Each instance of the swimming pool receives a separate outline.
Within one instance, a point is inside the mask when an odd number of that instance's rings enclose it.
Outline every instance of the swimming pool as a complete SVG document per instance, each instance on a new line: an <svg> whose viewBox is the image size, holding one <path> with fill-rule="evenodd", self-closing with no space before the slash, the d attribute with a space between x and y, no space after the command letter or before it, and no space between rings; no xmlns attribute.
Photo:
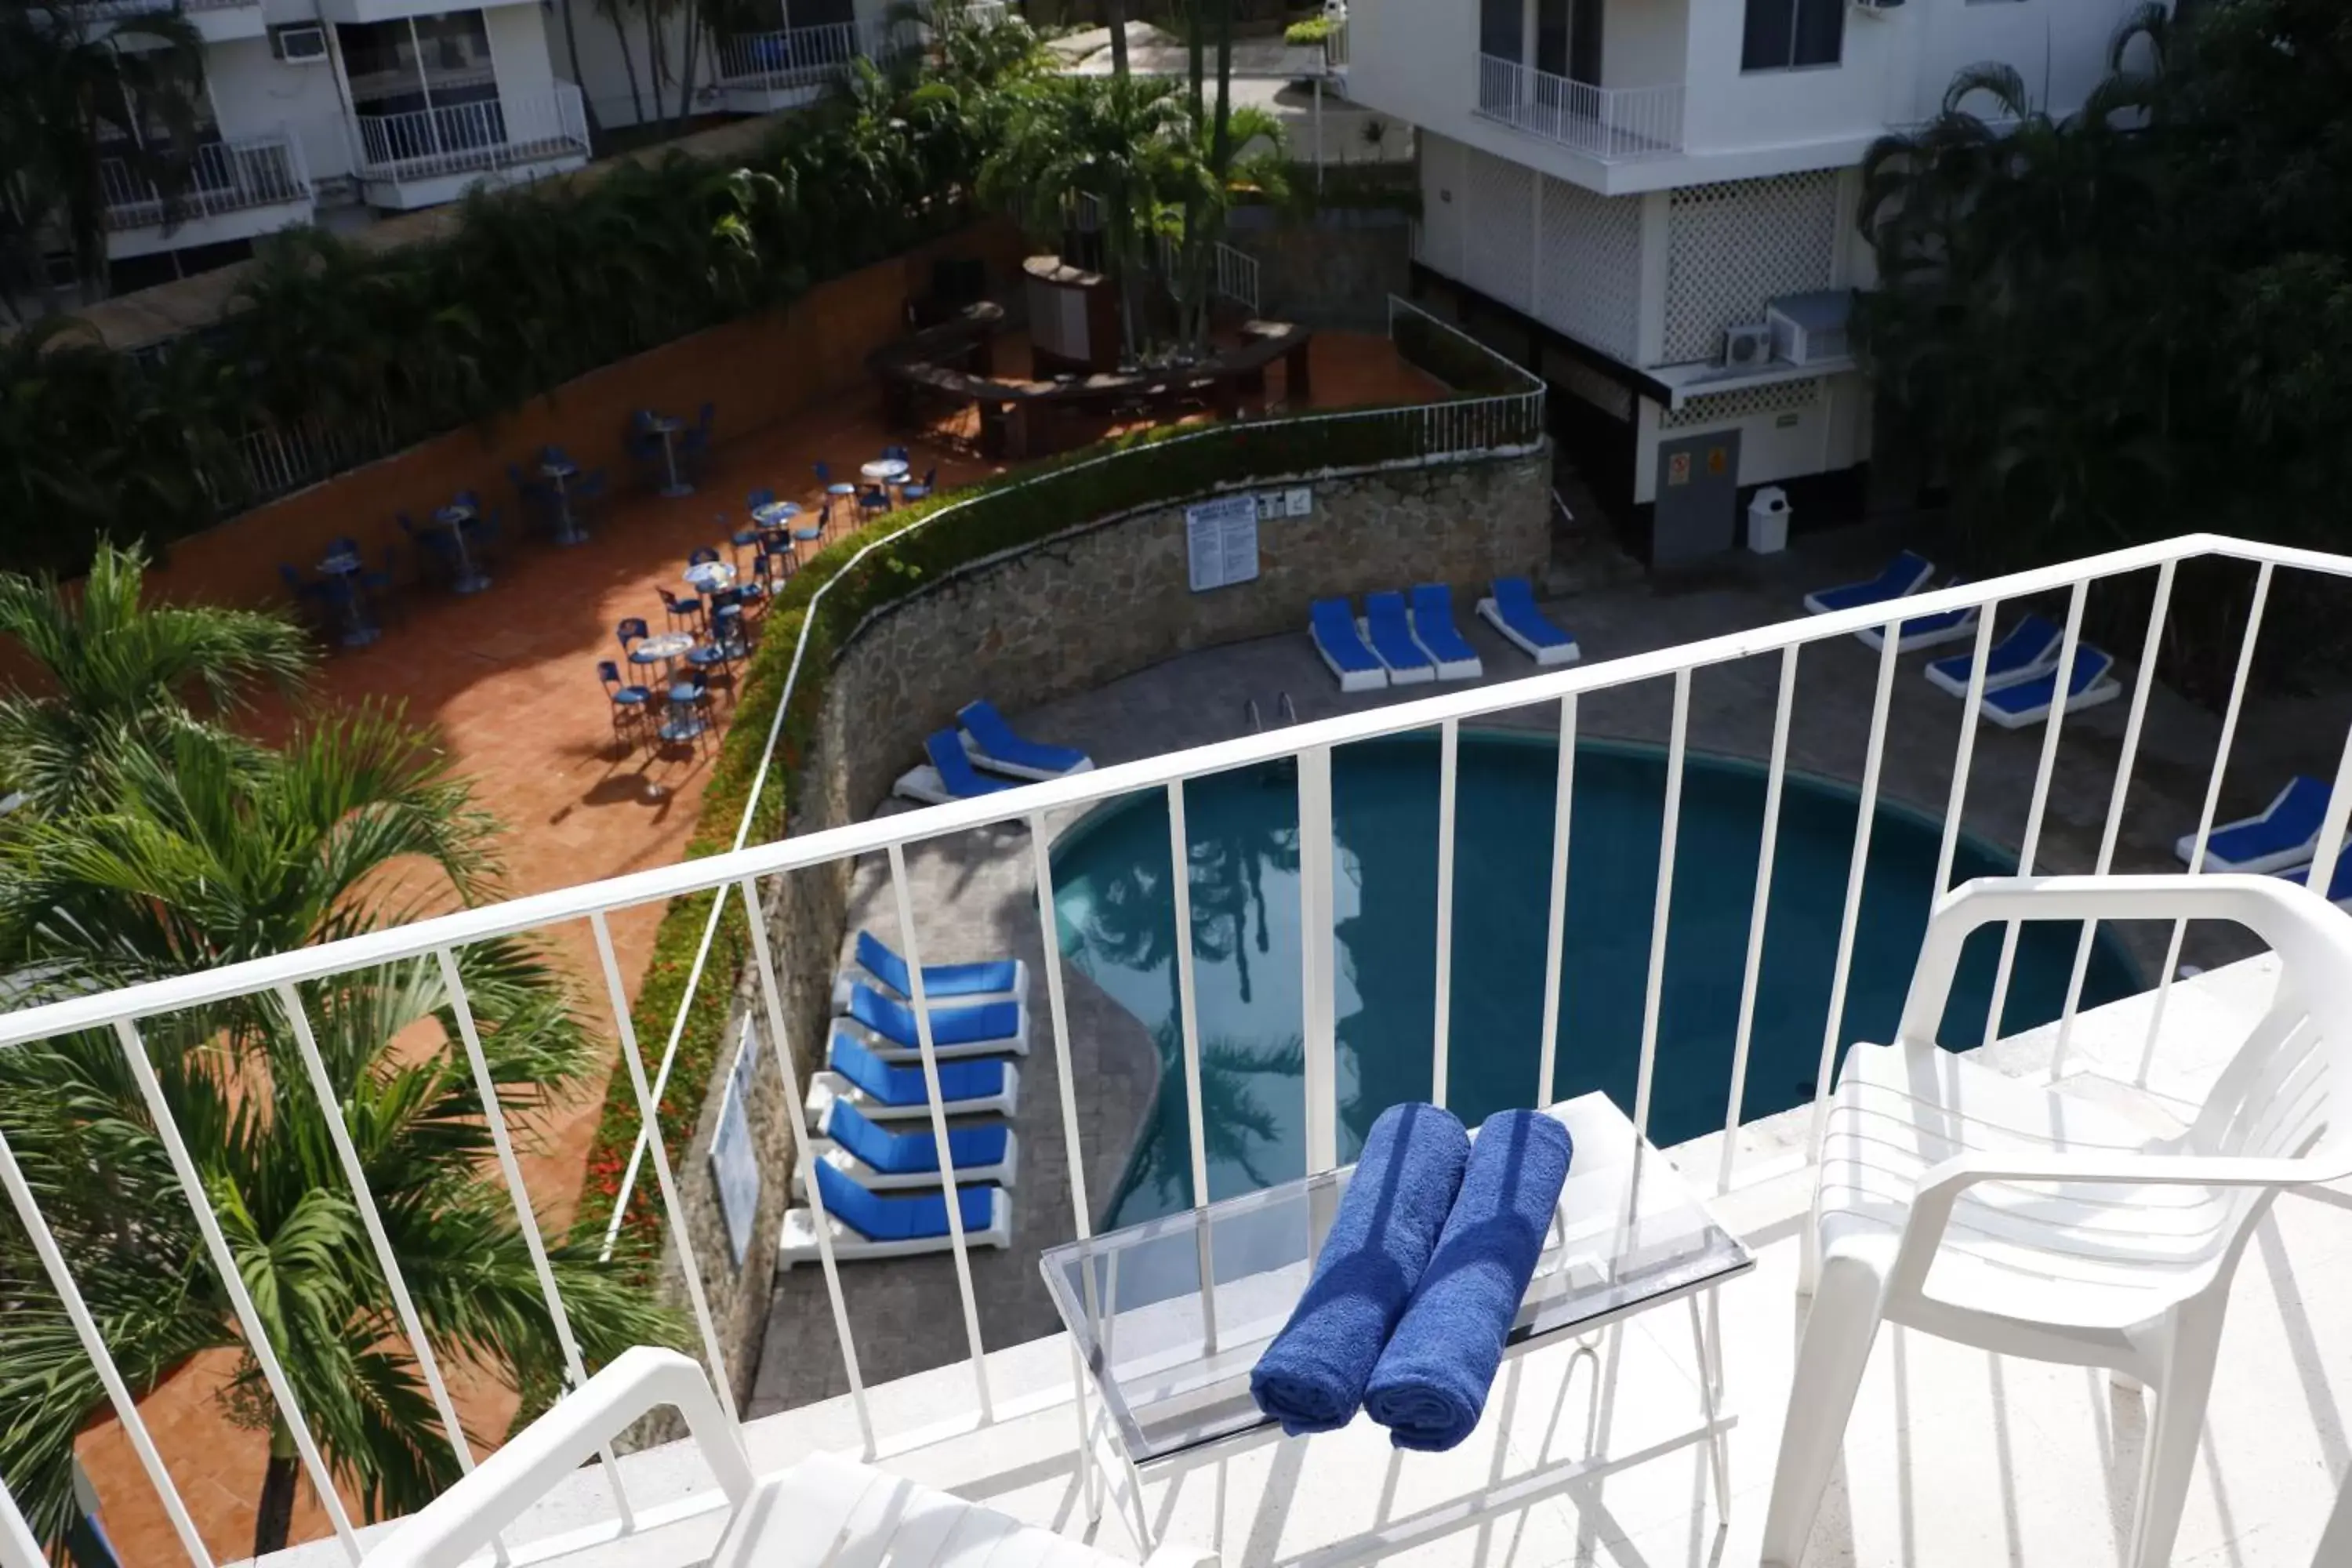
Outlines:
<svg viewBox="0 0 2352 1568"><path fill-rule="evenodd" d="M1304 1164L1296 780L1286 770L1223 773L1187 785L1186 814L1210 1195L1218 1199L1302 1174ZM1380 1110L1430 1095L1435 938L1437 742L1430 735L1340 747L1333 756L1339 1154L1349 1161ZM1448 1103L1468 1122L1535 1097L1558 746L1550 737L1464 732L1459 748ZM1658 866L1666 759L1659 749L1587 741L1577 754L1555 1094L1601 1089L1629 1108L1633 1100ZM1063 837L1054 853L1058 932L1065 955L1150 1030L1163 1059L1162 1093L1111 1207L1114 1224L1169 1214L1192 1202L1176 994L1167 804L1158 791L1100 808ZM1722 1127L1760 840L1765 774L1752 763L1691 756L1686 763L1650 1127L1663 1145ZM1851 789L1790 773L1784 793L1743 1114L1749 1121L1810 1100L1822 1037L1858 801ZM1884 1040L1893 1032L1925 926L1941 828L1916 812L1881 805L1874 826L1843 1036ZM2024 927L2003 1026L2010 1032L2054 1018L2061 1007L2079 928L2045 923ZM1981 1039L2000 939L1990 927L1969 942L1941 1037L1958 1047ZM2104 937L2095 948L2082 1005L2094 1006L2139 989L2129 960ZM1964 837L1955 858L1956 879L2012 870L2009 858Z"/></svg>

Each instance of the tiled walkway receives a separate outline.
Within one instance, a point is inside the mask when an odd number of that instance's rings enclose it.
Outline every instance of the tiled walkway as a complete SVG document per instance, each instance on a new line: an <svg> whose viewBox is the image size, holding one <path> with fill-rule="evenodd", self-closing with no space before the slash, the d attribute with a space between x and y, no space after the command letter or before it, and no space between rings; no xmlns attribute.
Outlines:
<svg viewBox="0 0 2352 1568"><path fill-rule="evenodd" d="M712 752L616 752L595 662L616 654L614 622L635 615L661 626L660 586L686 592L678 574L693 547L727 542L751 489L770 487L815 510L814 462L850 471L890 439L910 446L915 472L938 465L942 487L969 483L1000 468L958 447L885 433L873 391L861 385L787 427L720 447L709 479L684 500L631 492L592 523L592 540L568 551L515 538L488 564L494 586L465 599L431 586L407 593L379 643L328 658L318 695L333 703L402 702L412 721L436 726L457 769L477 781L478 799L505 823L506 890L520 896L678 861L695 825ZM223 1561L247 1555L264 1461L265 1436L229 1427L213 1396L236 1359L226 1351L202 1355L142 1405L205 1542ZM548 1119L522 1166L542 1226L567 1226L576 1207L611 1056L608 1010L585 923L549 937L582 984L583 1008L604 1049L586 1091ZM100 1494L104 1520L127 1564L179 1562L177 1541L116 1423L108 1420L78 1445ZM1314 404L1327 407L1428 397L1433 384L1397 360L1385 339L1324 333L1313 342ZM495 1440L511 1418L514 1397L484 1377L457 1378L457 1400L476 1437ZM610 920L622 973L633 994L647 963L661 911L649 908L618 912ZM297 1506L293 1540L326 1534L327 1521L305 1486ZM265 730L288 721L278 710L262 715ZM722 438L727 399L718 391ZM1278 370L1268 392L1283 395Z"/></svg>

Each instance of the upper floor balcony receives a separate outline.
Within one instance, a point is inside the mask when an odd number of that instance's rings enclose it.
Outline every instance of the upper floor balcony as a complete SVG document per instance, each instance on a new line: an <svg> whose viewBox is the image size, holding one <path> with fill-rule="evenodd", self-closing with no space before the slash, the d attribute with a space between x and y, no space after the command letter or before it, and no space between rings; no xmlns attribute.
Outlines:
<svg viewBox="0 0 2352 1568"><path fill-rule="evenodd" d="M430 206L456 199L466 188L485 179L531 179L583 166L591 150L579 88L562 82L547 92L500 92L474 101L443 104L404 112L353 115L349 122L356 172L368 202L385 208Z"/></svg>
<svg viewBox="0 0 2352 1568"><path fill-rule="evenodd" d="M2340 1117L2351 925L2307 893L2252 879L2116 885L2113 875L2206 859L2228 798L2270 795L2282 736L2236 753L2268 604L2352 574L2352 558L2199 536L1820 615L1714 631L1698 604L1566 602L1587 662L1398 700L1309 697L1307 722L1153 752L1173 725L1198 740L1234 665L1151 671L1152 689L1084 693L1100 721L1130 709L1129 746L1091 771L114 992L80 992L0 1016L0 1052L107 1048L158 1150L142 1181L180 1193L223 1279L268 1279L270 1256L189 1149L152 1058L211 1008L293 1021L268 1066L322 1087L280 1101L321 1121L321 1169L364 1170L331 1083L361 1021L311 1010L340 977L405 965L436 992L478 1081L490 1082L462 960L478 942L587 928L604 959L590 1012L628 1018L606 921L618 910L714 893L751 911L753 962L733 998L764 1087L793 1116L792 1161L818 1256L776 1279L767 1337L805 1397L762 1393L735 1426L759 1470L841 1450L1129 1556L1172 1536L1240 1564L1412 1561L1748 1567L1759 1562L1785 1418L1825 1394L1798 1360L1800 1253L1842 1058L1899 1030L1958 1080L2042 1106L2075 1146L2015 1175L1967 1170L1883 1127L1899 1177L1877 1201L1974 1174L2029 1189L2000 1231L2008 1305L2022 1313L2063 1273L2021 1241L2077 1193L2063 1163L2162 1145L2146 1222L2086 1237L2074 1262L2105 1304L2214 1264L2204 1226L2231 1181L2277 1181L2291 1157L2242 1146ZM1449 1455L1399 1454L1374 1426L1129 1468L1131 1408L1105 1408L1097 1373L1150 1384L1179 1436L1185 1400L1232 1388L1262 1343L1248 1254L1184 1248L1178 1286L1102 1280L1122 1345L1017 1329L1003 1303L1038 1275L1036 1251L955 1228L940 1258L856 1261L835 1252L803 1106L819 1043L794 1044L786 1019L831 990L835 943L802 947L768 901L792 882L850 887L913 965L1013 950L1034 975L1021 1136L1031 1170L1006 1195L1049 1247L1193 1222L1194 1205L1339 1166L1384 1103L1427 1095L1475 1115L1591 1089L1609 1095L1757 1263L1685 1314L1607 1315L1509 1361L1471 1438ZM2352 1375L2352 1282L2339 1189L2287 1179L2269 1214L2231 1235L2229 1313L2209 1405L2187 1434L2095 1370L1994 1356L1915 1324L1879 1336L1808 1563L1912 1568L2117 1562L2149 1478L2187 1510L2171 1563L2334 1568L2348 1542L2337 1392ZM510 1562L679 1568L709 1560L741 1476L677 1443L539 1476L553 1490L504 1533ZM0 1184L30 1247L6 1288L49 1308L103 1372L149 1478L183 1520L173 1479L74 1282L114 1260L58 1250L45 1215L56 1197L0 1140ZM1166 1115L1146 1118L1162 1215L1138 1222L1088 1176L1131 1167L1121 1131L1078 1114L1104 1032L1133 1008L1154 1009ZM1988 704L1995 628L2031 605L2062 626L2061 668L2099 635L2121 658L2038 724L2012 731L2016 698ZM2230 594L2195 623L2236 650L2218 715L2168 691L2156 662L2189 592ZM2010 870L2085 874L1989 897L2117 900L2047 922L2016 901L1959 945L1951 882ZM2328 732L2290 763L2336 781L2304 848L2328 893L2352 807L2352 742ZM2294 914L2279 943L2174 922L2200 888ZM318 1473L334 1533L276 1560L285 1567L370 1563L390 1526L359 1526ZM1675 1241L1636 1203L1578 1236L1633 1271ZM275 1352L251 1371L314 1472L310 1424ZM690 1234L680 1186L709 1179L656 1143L653 1163L672 1235ZM394 1282L404 1262L361 1179L353 1235ZM702 1310L686 1331L723 1390L748 1384ZM1482 449L1405 408L1366 416L1448 453ZM2282 1107L2209 1145L2210 1109L2252 1095ZM1261 1058L1229 1033L1255 1005L1287 1044ZM1413 774L1410 810L1370 798L1372 766ZM1534 769L1534 791L1496 787L1497 736ZM656 1098L638 1039L618 1037L635 1103ZM378 1328L388 1356L417 1328L404 1289ZM2252 1073L2231 1059L2316 1038L2325 1049ZM450 1409L429 1357L398 1387ZM271 1344L252 1294L230 1286L249 1344ZM527 1189L499 1143L519 1223L538 1236ZM36 1561L0 1509L0 1565ZM546 1263L508 1299L562 1300ZM1928 659L1956 659L1958 699L1920 678ZM674 1259L698 1310L706 1279L693 1248ZM955 1181L944 1117L917 1122ZM937 1093L938 1042L918 1024L920 1073ZM1089 837L1118 852L1073 866L1063 847ZM1492 668L1510 651L1471 623ZM1766 584L1792 610L1796 575Z"/></svg>
<svg viewBox="0 0 2352 1568"><path fill-rule="evenodd" d="M1642 88L1601 88L1497 57L1479 56L1477 113L1579 152L1606 163L1674 153L1683 149L1684 89L1679 81Z"/></svg>
<svg viewBox="0 0 2352 1568"><path fill-rule="evenodd" d="M168 191L122 157L107 157L100 164L110 256L116 258L252 237L310 220L315 209L310 179L298 140L284 130L199 144L183 178Z"/></svg>

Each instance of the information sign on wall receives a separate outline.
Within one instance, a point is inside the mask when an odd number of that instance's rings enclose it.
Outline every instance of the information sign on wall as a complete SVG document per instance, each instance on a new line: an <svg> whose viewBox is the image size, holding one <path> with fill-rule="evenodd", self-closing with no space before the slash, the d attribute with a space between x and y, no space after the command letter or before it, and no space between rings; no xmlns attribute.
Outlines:
<svg viewBox="0 0 2352 1568"><path fill-rule="evenodd" d="M749 1103L759 1051L759 1036L751 1017L744 1018L739 1049L729 1074L710 1153L712 1173L734 1260L739 1267L746 1260L751 1238L761 1176L749 1121Z"/></svg>
<svg viewBox="0 0 2352 1568"><path fill-rule="evenodd" d="M1186 508L1190 589L1195 593L1251 581L1259 576L1258 523L1260 512L1259 498L1250 493L1219 498Z"/></svg>

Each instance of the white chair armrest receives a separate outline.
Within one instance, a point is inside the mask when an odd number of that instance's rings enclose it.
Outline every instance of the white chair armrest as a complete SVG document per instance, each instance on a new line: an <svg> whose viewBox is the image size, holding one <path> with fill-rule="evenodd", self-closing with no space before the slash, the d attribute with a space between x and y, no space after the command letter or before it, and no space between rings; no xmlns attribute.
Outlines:
<svg viewBox="0 0 2352 1568"><path fill-rule="evenodd" d="M363 1559L363 1568L457 1568L604 1446L652 1410L667 1406L678 1409L731 1505L739 1507L750 1497L756 1481L747 1452L697 1363L677 1352L641 1346L632 1348L556 1405L420 1512L407 1519L384 1543Z"/></svg>
<svg viewBox="0 0 2352 1568"><path fill-rule="evenodd" d="M1909 1042L1935 1041L1965 941L1978 927L1995 921L2025 921L2221 920L2242 924L2264 940L2315 994L2308 998L2322 1014L2352 1018L2352 920L2305 889L2267 876L2171 874L2141 876L2001 878L1973 880L1944 896L1932 915L1901 1019L1900 1037Z"/></svg>
<svg viewBox="0 0 2352 1568"><path fill-rule="evenodd" d="M1177 1542L1164 1542L1146 1558L1143 1568L1222 1568L1221 1559L1217 1553Z"/></svg>
<svg viewBox="0 0 2352 1568"><path fill-rule="evenodd" d="M1969 1186L1987 1182L2232 1186L2284 1188L2336 1180L2352 1172L2310 1159L2129 1153L2099 1152L2039 1155L2004 1152L1997 1154L1965 1154L1938 1163L1921 1178L1907 1215L1896 1259L1888 1279L1892 1289L1916 1292L1934 1259L1956 1201Z"/></svg>

